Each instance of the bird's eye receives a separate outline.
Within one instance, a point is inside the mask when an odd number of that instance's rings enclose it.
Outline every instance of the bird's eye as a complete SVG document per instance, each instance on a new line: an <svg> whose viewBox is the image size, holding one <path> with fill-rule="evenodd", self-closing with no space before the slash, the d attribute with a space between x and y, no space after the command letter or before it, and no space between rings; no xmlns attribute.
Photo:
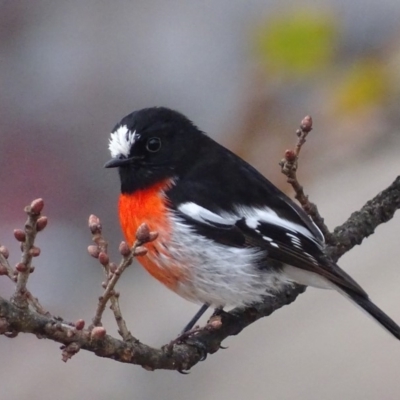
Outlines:
<svg viewBox="0 0 400 400"><path fill-rule="evenodd" d="M159 151L161 147L161 140L157 137L153 137L149 139L148 138L146 145L146 149L150 152L154 153Z"/></svg>

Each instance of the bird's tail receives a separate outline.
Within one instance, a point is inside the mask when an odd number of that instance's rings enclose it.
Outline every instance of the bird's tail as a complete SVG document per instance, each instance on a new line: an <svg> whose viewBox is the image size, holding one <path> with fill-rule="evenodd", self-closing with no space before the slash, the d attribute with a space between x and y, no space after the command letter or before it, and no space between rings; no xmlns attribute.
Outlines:
<svg viewBox="0 0 400 400"><path fill-rule="evenodd" d="M400 326L396 324L393 320L371 301L368 297L354 292L346 288L341 287L339 290L345 295L352 300L355 304L359 306L364 310L371 316L389 332L395 337L400 340Z"/></svg>
<svg viewBox="0 0 400 400"><path fill-rule="evenodd" d="M286 276L291 280L300 284L304 285L336 290L364 310L378 322L395 337L400 340L400 327L387 315L370 300L366 292L344 271L338 265L329 262L317 267L313 265L314 271L306 270L299 268L286 265L283 270Z"/></svg>

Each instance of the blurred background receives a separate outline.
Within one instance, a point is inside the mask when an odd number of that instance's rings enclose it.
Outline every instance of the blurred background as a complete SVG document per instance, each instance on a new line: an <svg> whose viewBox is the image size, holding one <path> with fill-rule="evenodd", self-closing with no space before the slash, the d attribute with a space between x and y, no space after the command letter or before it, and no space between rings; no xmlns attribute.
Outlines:
<svg viewBox="0 0 400 400"><path fill-rule="evenodd" d="M36 197L44 197L50 226L37 239L42 252L28 286L49 311L72 321L83 318L89 323L101 290L102 270L86 251L91 239L86 220L91 212L101 217L115 260L121 236L116 208L119 184L116 172L102 167L108 159L108 134L119 119L137 108L160 105L180 110L211 136L253 164L286 192L292 194L277 165L285 150L296 142L295 130L306 113L314 117L314 128L301 155L299 177L331 229L344 221L355 210L393 181L400 168L399 106L400 96L400 2L396 0L316 0L312 1L232 0L180 0L88 1L0 0L0 243L10 247L12 264L19 260L19 251L11 229L24 226L23 207ZM142 368L101 359L82 351L64 365L57 344L26 335L11 340L0 336L0 399L128 399L322 399L400 399L400 344L351 304L335 293L310 289L293 304L260 321L224 343L229 346L195 367L188 377L169 371L146 372ZM176 297L135 264L125 274L119 286L123 313L133 334L147 344L159 346L174 338L199 307ZM339 261L387 313L400 323L399 217L377 229L375 234ZM10 296L13 286L5 277L0 280L0 295ZM115 324L108 312L104 325L110 333L116 333Z"/></svg>

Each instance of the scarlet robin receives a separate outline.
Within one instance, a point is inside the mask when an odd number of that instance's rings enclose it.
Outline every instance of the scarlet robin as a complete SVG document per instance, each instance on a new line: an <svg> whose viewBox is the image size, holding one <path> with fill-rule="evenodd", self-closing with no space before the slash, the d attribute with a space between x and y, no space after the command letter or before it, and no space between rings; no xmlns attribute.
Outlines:
<svg viewBox="0 0 400 400"><path fill-rule="evenodd" d="M154 107L133 112L121 120L112 131L109 146L112 158L105 166L109 168L118 167L121 184L121 193L119 201L119 218L127 243L133 244L137 228L144 222L160 235L156 241L145 245L149 252L137 259L153 277L184 298L203 305L199 312L185 329L190 329L201 314L210 306L221 309L226 306L247 306L260 301L265 296L273 296L283 290L286 285L294 283L335 290L349 298L362 308L398 339L400 339L400 327L372 302L365 291L345 272L324 255L324 236L304 211L249 164L204 134L184 115L164 107Z"/></svg>

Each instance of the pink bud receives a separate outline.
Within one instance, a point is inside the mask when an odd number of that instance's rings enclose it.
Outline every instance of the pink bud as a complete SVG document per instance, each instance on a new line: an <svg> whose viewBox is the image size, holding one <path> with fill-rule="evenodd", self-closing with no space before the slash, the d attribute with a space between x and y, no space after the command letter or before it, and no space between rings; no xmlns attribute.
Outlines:
<svg viewBox="0 0 400 400"><path fill-rule="evenodd" d="M295 161L296 157L296 155L294 151L292 150L286 150L285 153L285 159L290 162L291 162Z"/></svg>
<svg viewBox="0 0 400 400"><path fill-rule="evenodd" d="M18 272L23 273L27 271L27 266L25 264L21 263L17 263L15 267L15 268Z"/></svg>
<svg viewBox="0 0 400 400"><path fill-rule="evenodd" d="M109 265L109 269L111 273L115 273L118 267L114 262L111 262Z"/></svg>
<svg viewBox="0 0 400 400"><path fill-rule="evenodd" d="M100 220L98 217L92 214L89 218L88 224L92 234L101 234L102 228Z"/></svg>
<svg viewBox="0 0 400 400"><path fill-rule="evenodd" d="M83 329L85 325L85 321L82 319L80 319L76 321L74 325L77 330L81 330Z"/></svg>
<svg viewBox="0 0 400 400"><path fill-rule="evenodd" d="M40 255L40 248L33 246L35 247L33 247L29 250L29 254L33 257L36 257Z"/></svg>
<svg viewBox="0 0 400 400"><path fill-rule="evenodd" d="M48 220L46 216L41 216L37 221L36 226L37 232L41 231L47 226Z"/></svg>
<svg viewBox="0 0 400 400"><path fill-rule="evenodd" d="M43 199L40 198L33 201L30 206L31 207L31 211L36 214L40 214L44 206L44 202Z"/></svg>
<svg viewBox="0 0 400 400"><path fill-rule="evenodd" d="M98 246L94 245L90 245L87 250L91 257L98 258L100 253Z"/></svg>
<svg viewBox="0 0 400 400"><path fill-rule="evenodd" d="M149 238L150 231L148 226L146 223L142 223L139 227L136 233L136 239L142 242L148 242Z"/></svg>
<svg viewBox="0 0 400 400"><path fill-rule="evenodd" d="M104 266L106 266L109 262L109 256L104 252L100 252L98 258L100 263Z"/></svg>
<svg viewBox="0 0 400 400"><path fill-rule="evenodd" d="M26 237L26 235L24 231L20 229L14 229L14 236L18 241L23 242L25 241Z"/></svg>
<svg viewBox="0 0 400 400"><path fill-rule="evenodd" d="M157 239L159 235L158 233L159 232L153 231L149 233L149 236L148 241L151 242Z"/></svg>
<svg viewBox="0 0 400 400"><path fill-rule="evenodd" d="M102 339L105 337L106 333L106 331L104 327L94 327L91 332L91 338L94 339L98 339L96 340Z"/></svg>
<svg viewBox="0 0 400 400"><path fill-rule="evenodd" d="M313 122L311 116L307 115L306 118L305 116L301 122L300 129L305 132L308 133L312 130L312 126Z"/></svg>
<svg viewBox="0 0 400 400"><path fill-rule="evenodd" d="M9 274L8 273L7 268L4 266L0 264L0 276L5 275Z"/></svg>
<svg viewBox="0 0 400 400"><path fill-rule="evenodd" d="M9 255L9 250L4 246L0 246L0 252L4 257L4 258L8 259Z"/></svg>
<svg viewBox="0 0 400 400"><path fill-rule="evenodd" d="M222 323L221 319L216 319L211 321L210 321L209 325L213 328L215 329L219 329L222 325Z"/></svg>
<svg viewBox="0 0 400 400"><path fill-rule="evenodd" d="M137 256L142 256L146 255L148 251L146 247L142 246L138 246L135 250L134 255Z"/></svg>
<svg viewBox="0 0 400 400"><path fill-rule="evenodd" d="M119 250L120 254L124 257L126 257L130 255L131 251L127 243L123 241L124 242L121 242L119 246Z"/></svg>

